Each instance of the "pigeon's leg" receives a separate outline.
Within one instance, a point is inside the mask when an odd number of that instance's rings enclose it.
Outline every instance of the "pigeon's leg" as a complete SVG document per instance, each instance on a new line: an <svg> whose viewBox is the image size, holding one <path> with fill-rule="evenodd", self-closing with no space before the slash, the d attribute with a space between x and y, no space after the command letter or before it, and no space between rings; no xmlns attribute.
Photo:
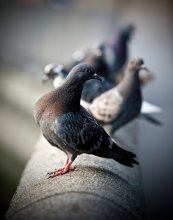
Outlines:
<svg viewBox="0 0 173 220"><path fill-rule="evenodd" d="M75 168L72 164L74 160L76 157L77 156L71 155L70 156L70 160L68 156L68 160L67 160L65 165L61 168L54 171L50 173L49 172L49 177L47 178L52 178L56 176L64 174L75 169Z"/></svg>
<svg viewBox="0 0 173 220"><path fill-rule="evenodd" d="M67 153L67 157L65 162L63 166L58 168L51 172L46 173L49 175L51 175L57 172L61 171L65 168L69 161L69 157Z"/></svg>
<svg viewBox="0 0 173 220"><path fill-rule="evenodd" d="M75 169L74 165L72 165L73 161L69 160L67 164L61 172L60 174L64 174Z"/></svg>

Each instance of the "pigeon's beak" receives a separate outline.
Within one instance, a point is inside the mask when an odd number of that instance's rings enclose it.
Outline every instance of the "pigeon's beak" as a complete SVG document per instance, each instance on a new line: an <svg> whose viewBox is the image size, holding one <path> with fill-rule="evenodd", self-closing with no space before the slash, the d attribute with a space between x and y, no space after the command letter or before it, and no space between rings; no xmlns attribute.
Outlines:
<svg viewBox="0 0 173 220"><path fill-rule="evenodd" d="M102 82L102 80L100 76L95 73L93 76L93 79L96 79Z"/></svg>
<svg viewBox="0 0 173 220"><path fill-rule="evenodd" d="M42 81L43 85L46 81L48 81L49 78L48 75L44 74L46 75L43 75Z"/></svg>
<svg viewBox="0 0 173 220"><path fill-rule="evenodd" d="M144 64L144 60L141 58L140 57L138 61L139 65L143 66Z"/></svg>

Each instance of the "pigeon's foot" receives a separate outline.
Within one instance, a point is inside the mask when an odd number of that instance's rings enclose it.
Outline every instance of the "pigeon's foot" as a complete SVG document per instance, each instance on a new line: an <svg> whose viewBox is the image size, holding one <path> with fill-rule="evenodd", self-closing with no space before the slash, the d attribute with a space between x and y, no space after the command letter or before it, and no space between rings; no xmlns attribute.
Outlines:
<svg viewBox="0 0 173 220"><path fill-rule="evenodd" d="M55 174L53 173L57 172L62 171L67 165L69 161L69 160L68 156L65 163L63 166L63 167L58 168L51 172L46 173L49 175Z"/></svg>
<svg viewBox="0 0 173 220"><path fill-rule="evenodd" d="M72 161L68 161L63 167L59 168L52 172L50 172L48 173L49 177L47 178L52 178L59 175L62 175L70 171L72 171L76 168L72 165Z"/></svg>

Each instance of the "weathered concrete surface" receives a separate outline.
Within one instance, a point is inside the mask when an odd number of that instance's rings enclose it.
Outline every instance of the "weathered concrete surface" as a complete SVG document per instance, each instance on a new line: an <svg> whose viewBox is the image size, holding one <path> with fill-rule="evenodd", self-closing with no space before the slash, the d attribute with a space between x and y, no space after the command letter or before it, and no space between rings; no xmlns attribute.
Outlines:
<svg viewBox="0 0 173 220"><path fill-rule="evenodd" d="M17 190L13 198L9 209L6 215L6 219L10 220L31 219L64 219L101 219L99 220L106 219L144 219L144 201L140 183L139 166L134 168L130 168L120 165L113 160L100 158L92 155L82 154L75 161L76 168L75 171L48 180L46 173L53 170L57 167L62 165L65 158L64 153L57 149L49 145L47 141L41 136L37 144L35 152L26 167Z"/></svg>

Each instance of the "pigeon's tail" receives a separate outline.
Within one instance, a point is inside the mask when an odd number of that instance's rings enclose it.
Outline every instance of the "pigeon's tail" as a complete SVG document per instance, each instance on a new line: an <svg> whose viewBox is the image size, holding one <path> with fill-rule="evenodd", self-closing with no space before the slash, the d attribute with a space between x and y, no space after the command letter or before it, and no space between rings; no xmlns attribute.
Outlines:
<svg viewBox="0 0 173 220"><path fill-rule="evenodd" d="M139 115L142 116L140 117L151 123L159 126L163 125L162 122L157 119L151 115L143 114Z"/></svg>
<svg viewBox="0 0 173 220"><path fill-rule="evenodd" d="M105 149L103 145L103 147L102 150L98 150L93 153L94 155L102 157L107 158L113 159L121 164L125 165L126 166L133 167L135 163L136 164L140 164L135 160L136 155L133 153L122 148L116 144L117 143L113 140L109 138L109 143Z"/></svg>
<svg viewBox="0 0 173 220"><path fill-rule="evenodd" d="M121 164L131 167L135 166L133 165L136 164L140 164L134 159L136 156L135 154L120 147L114 142L113 143L111 151L111 154L112 158Z"/></svg>

